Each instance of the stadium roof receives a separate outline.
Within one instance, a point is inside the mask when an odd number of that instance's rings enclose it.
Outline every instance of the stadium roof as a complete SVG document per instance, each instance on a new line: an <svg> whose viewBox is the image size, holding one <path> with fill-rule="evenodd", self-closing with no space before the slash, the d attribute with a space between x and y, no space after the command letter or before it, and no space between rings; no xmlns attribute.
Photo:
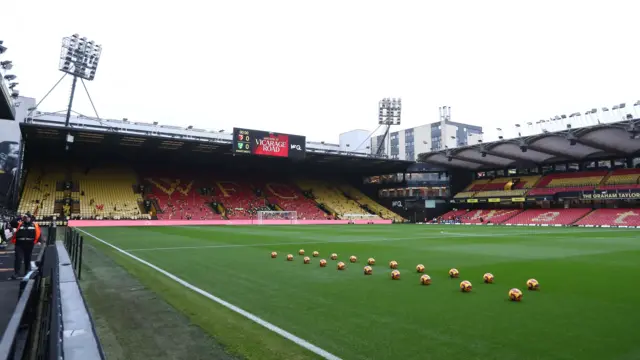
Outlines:
<svg viewBox="0 0 640 360"><path fill-rule="evenodd" d="M41 119L28 118L27 122L21 123L21 130L27 142L27 155L30 148L38 147L42 151L62 152L65 148L67 132L73 136L73 148L77 151L84 151L98 154L117 153L128 157L149 158L159 155L168 160L182 161L186 156L199 162L222 163L233 159L234 163L240 163L244 166L282 166L288 163L320 169L324 168L366 175L379 175L388 173L403 172L415 162L389 159L371 155L340 151L319 143L307 142L306 155L303 160L297 160L245 155L232 156L232 138L229 134L187 131L182 128L171 129L149 126L143 131L134 131L113 126L82 126L78 123L71 123L72 127L70 130L64 127L64 118L54 120L50 118L45 121Z"/></svg>
<svg viewBox="0 0 640 360"><path fill-rule="evenodd" d="M13 100L11 97L11 93L9 89L6 85L4 78L0 72L0 119L15 120L15 110Z"/></svg>
<svg viewBox="0 0 640 360"><path fill-rule="evenodd" d="M491 169L510 167L522 167L554 163L564 161L579 161L617 157L623 158L640 155L640 119L635 119L619 122L554 132L549 132L535 135L484 143L419 154L419 161L442 166L463 168L472 170Z"/></svg>

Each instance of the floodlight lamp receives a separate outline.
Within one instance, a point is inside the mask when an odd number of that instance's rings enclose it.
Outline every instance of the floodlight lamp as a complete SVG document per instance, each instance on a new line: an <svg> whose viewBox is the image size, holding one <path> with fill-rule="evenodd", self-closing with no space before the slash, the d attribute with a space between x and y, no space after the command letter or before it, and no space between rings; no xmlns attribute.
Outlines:
<svg viewBox="0 0 640 360"><path fill-rule="evenodd" d="M16 76L12 74L9 74L4 76L4 79L8 81L12 81L16 79Z"/></svg>
<svg viewBox="0 0 640 360"><path fill-rule="evenodd" d="M631 114L627 114L626 117L627 120L631 120L633 119L633 115Z"/></svg>
<svg viewBox="0 0 640 360"><path fill-rule="evenodd" d="M640 106L640 100L639 100L635 102L634 105L635 106Z"/></svg>
<svg viewBox="0 0 640 360"><path fill-rule="evenodd" d="M13 83L10 83L8 87L10 88L8 89L12 89L14 88L18 85L20 84L16 82L11 82Z"/></svg>
<svg viewBox="0 0 640 360"><path fill-rule="evenodd" d="M2 45L3 43L2 39L1 41L0 39L0 54L1 54L5 53L7 49L6 47Z"/></svg>
<svg viewBox="0 0 640 360"><path fill-rule="evenodd" d="M0 62L0 67L1 65L3 69L7 70L11 70L13 67L12 61L6 60L8 61L4 61Z"/></svg>
<svg viewBox="0 0 640 360"><path fill-rule="evenodd" d="M19 90L15 89L13 91L12 89L11 97L15 99L16 98L19 96Z"/></svg>
<svg viewBox="0 0 640 360"><path fill-rule="evenodd" d="M627 103L622 103L620 104L619 105L619 109L621 109L625 108L626 104Z"/></svg>

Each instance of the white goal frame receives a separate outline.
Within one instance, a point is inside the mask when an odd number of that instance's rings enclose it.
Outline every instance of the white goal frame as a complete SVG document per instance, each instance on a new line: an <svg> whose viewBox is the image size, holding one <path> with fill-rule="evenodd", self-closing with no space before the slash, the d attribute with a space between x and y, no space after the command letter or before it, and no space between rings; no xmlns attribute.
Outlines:
<svg viewBox="0 0 640 360"><path fill-rule="evenodd" d="M357 214L352 213L348 214L343 214L342 218L345 220L381 220L380 216L373 214Z"/></svg>
<svg viewBox="0 0 640 360"><path fill-rule="evenodd" d="M264 220L281 220L279 221L285 220L289 222L287 223L294 224L298 224L297 211L257 211L257 224L261 225L265 224Z"/></svg>

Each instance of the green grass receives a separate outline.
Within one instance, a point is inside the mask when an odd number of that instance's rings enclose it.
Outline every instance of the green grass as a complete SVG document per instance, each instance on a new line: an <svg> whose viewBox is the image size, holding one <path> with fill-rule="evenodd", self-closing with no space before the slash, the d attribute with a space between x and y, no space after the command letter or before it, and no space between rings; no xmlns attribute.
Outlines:
<svg viewBox="0 0 640 360"><path fill-rule="evenodd" d="M638 336L640 289L635 283L640 272L640 230L621 229L489 227L396 225L383 226L173 227L89 228L84 230L147 261L344 359L640 359ZM209 333L232 354L251 359L308 359L315 355L170 280L157 272L95 241L89 241L109 255L147 286ZM424 264L433 281L431 286L421 286L415 268L418 263ZM402 275L399 281L390 281L387 263L396 259ZM296 251L303 247L309 256L316 249L322 255L305 266ZM508 289L517 287L524 291L523 302L507 302ZM373 276L365 277L361 271L368 256L377 260ZM337 271L329 256L334 251L349 267L344 271ZM526 292L525 281L534 277L542 284L539 292ZM474 285L472 293L460 293L459 282L463 280L470 280ZM492 272L496 278L495 284L482 284L482 274ZM447 272L454 266L460 271L460 279L448 279ZM330 260L327 268L318 267L319 258ZM350 255L358 255L358 264L347 263ZM284 261L287 253L295 254L295 262ZM277 260L269 257L271 250L279 253Z"/></svg>

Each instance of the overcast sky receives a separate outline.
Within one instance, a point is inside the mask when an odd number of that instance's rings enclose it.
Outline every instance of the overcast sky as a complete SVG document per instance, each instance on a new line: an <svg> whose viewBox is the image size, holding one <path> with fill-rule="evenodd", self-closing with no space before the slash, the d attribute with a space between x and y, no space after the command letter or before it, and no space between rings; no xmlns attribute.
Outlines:
<svg viewBox="0 0 640 360"><path fill-rule="evenodd" d="M311 140L337 141L339 133L354 129L374 130L377 126L377 104L382 97L403 97L402 129L438 121L438 105L452 106L452 120L485 126L485 138L495 138L495 128L588 109L638 100L638 67L640 51L638 36L639 1L439 1L294 1L161 1L16 0L3 2L0 37L9 49L4 58L13 60L21 94L40 100L62 75L57 69L62 37L77 33L102 44L104 49L95 80L87 85L101 117L218 129L230 130L235 126L305 135ZM65 110L72 80L67 79L39 106L42 111ZM86 115L94 115L84 92L78 93L73 109Z"/></svg>

